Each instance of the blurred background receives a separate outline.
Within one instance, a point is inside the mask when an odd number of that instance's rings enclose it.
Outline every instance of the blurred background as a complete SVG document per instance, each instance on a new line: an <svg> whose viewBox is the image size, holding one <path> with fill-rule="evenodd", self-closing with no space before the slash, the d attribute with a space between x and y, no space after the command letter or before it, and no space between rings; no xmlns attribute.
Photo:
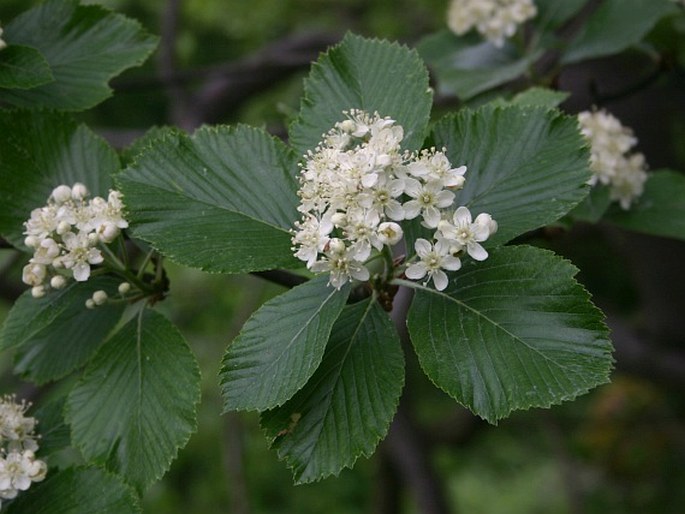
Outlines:
<svg viewBox="0 0 685 514"><path fill-rule="evenodd" d="M572 260L581 270L579 278L607 314L616 348L614 380L571 403L553 408L516 413L494 428L479 420L430 384L408 352L407 383L398 416L374 457L319 483L294 487L288 470L268 448L255 414L222 414L217 375L224 350L254 309L283 289L251 276L210 275L169 265L171 296L160 306L181 329L202 364L203 396L198 430L162 481L153 486L143 498L144 510L150 514L213 513L247 514L294 513L486 513L685 513L685 243L625 232L602 223L537 231L524 242L550 248ZM298 111L303 79L312 60L347 31L416 45L421 38L444 27L448 0L104 0L99 3L138 19L150 32L163 36L158 51L143 67L128 71L113 81L115 96L79 117L121 150L155 126L175 125L190 131L204 123L245 123L262 126L284 138L288 122ZM567 67L558 79L558 86L572 95L562 107L572 114L592 106L605 107L634 130L651 167L685 170L685 72L667 59L678 49L670 26L657 26L649 39L664 52L656 57L637 51ZM23 258L11 249L0 249L0 321L22 289L20 274ZM0 356L0 391L36 393L12 376L12 355ZM38 1L1 0L0 21L5 22ZM463 106L456 98L437 97L434 117ZM471 101L475 105L492 97L487 95Z"/></svg>

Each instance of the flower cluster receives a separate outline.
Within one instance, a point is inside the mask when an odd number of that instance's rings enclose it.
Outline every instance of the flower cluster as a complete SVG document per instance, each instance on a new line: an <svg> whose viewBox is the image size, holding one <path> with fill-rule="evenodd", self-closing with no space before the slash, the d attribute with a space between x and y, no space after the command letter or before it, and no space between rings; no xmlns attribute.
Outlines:
<svg viewBox="0 0 685 514"><path fill-rule="evenodd" d="M32 210L30 219L25 222L25 245L35 250L33 256L23 270L22 278L25 283L32 286L33 297L43 297L49 288L59 289L66 285L68 276L72 276L76 281L87 281L91 272L91 265L100 264L105 259L97 245L111 243L128 224L123 217L123 206L120 192L110 191L107 201L99 196L88 200L88 192L84 184L76 183L71 187L62 184L53 190L45 206Z"/></svg>
<svg viewBox="0 0 685 514"><path fill-rule="evenodd" d="M14 397L6 395L0 398L0 500L15 498L20 491L28 490L32 482L37 482L44 479L48 468L43 461L36 459L34 452L38 450L37 437L34 432L36 424L35 418L24 416L29 406L26 402L17 403Z"/></svg>
<svg viewBox="0 0 685 514"><path fill-rule="evenodd" d="M478 32L497 47L502 47L506 38L513 36L519 25L537 15L537 9L532 0L452 0L448 10L447 22L450 29L457 35L462 35L475 27Z"/></svg>
<svg viewBox="0 0 685 514"><path fill-rule="evenodd" d="M343 113L347 119L334 125L314 151L309 151L302 166L299 195L302 219L296 223L293 238L295 256L306 263L313 272L330 272L330 285L339 288L350 279L365 281L370 278L370 271L365 265L374 251L379 252L400 242L404 232L397 222L421 217L422 226L437 230L435 245L425 240L416 248L421 261L407 268L407 277L417 279L428 275L440 290L447 286L447 279L441 269L457 270L461 263L456 255L465 250L475 259L484 259L488 255L479 244L497 229L489 214L481 214L473 227L471 216L465 206L446 214L445 209L451 207L455 198L454 190L463 188L466 166L453 168L444 152L434 148L416 153L402 152L400 144L404 136L403 128L392 119L358 110ZM435 262L431 261L430 253L439 257ZM426 243L432 248L424 252Z"/></svg>
<svg viewBox="0 0 685 514"><path fill-rule="evenodd" d="M647 177L645 160L643 154L629 152L638 142L629 128L623 126L618 119L602 109L594 112L585 111L578 114L578 118L581 132L591 145L591 169L594 173L589 182L592 186L598 182L609 186L611 200L618 201L623 209L628 209L635 198L642 194Z"/></svg>

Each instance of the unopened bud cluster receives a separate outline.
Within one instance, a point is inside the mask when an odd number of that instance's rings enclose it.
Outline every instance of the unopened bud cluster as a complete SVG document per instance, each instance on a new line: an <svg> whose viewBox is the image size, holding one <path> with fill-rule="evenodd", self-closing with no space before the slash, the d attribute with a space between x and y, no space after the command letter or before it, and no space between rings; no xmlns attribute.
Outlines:
<svg viewBox="0 0 685 514"><path fill-rule="evenodd" d="M25 222L25 245L35 250L33 256L23 270L22 278L25 283L32 286L33 297L43 297L49 288L58 289L66 285L67 277L71 276L77 281L87 281L91 272L91 265L101 264L104 259L98 245L111 243L128 224L123 217L123 206L120 192L111 190L107 200L100 197L88 198L88 191L83 184L77 183L72 186L60 185L53 190L45 206L32 210L30 219Z"/></svg>
<svg viewBox="0 0 685 514"><path fill-rule="evenodd" d="M400 150L405 131L392 119L358 110L343 113L347 119L335 124L315 150L308 152L302 165L299 194L301 203L298 209L303 215L301 220L295 223L293 250L297 258L307 263L307 267L314 272L330 272L330 285L339 288L350 279L365 281L370 278L370 270L364 265L372 253L397 244L403 237L403 230L397 222L421 217L422 225L436 230L437 245L449 258L436 268L454 269L454 255L477 244L475 238L482 243L497 227L488 215L481 215L477 220L480 224L488 217L487 229L470 236L463 231L458 233L464 206L457 221L454 212L444 210L451 207L455 198L454 190L463 188L466 166L453 168L444 152L434 149L411 153ZM488 256L479 244L480 252L473 251L481 258ZM418 268L414 268L414 278L423 278L418 276ZM435 286L443 285L441 280Z"/></svg>
<svg viewBox="0 0 685 514"><path fill-rule="evenodd" d="M519 25L537 15L537 9L532 0L452 0L448 10L447 21L448 26L456 35L463 35L474 28L484 37L498 47L502 47L506 39L512 37L516 32Z"/></svg>
<svg viewBox="0 0 685 514"><path fill-rule="evenodd" d="M17 403L13 396L6 395L0 398L0 507L1 500L15 498L20 492L28 489L33 482L38 482L44 479L47 471L47 466L44 462L35 458L35 453L38 449L37 438L35 432L36 418L24 416L30 405L25 402Z"/></svg>
<svg viewBox="0 0 685 514"><path fill-rule="evenodd" d="M588 182L592 185L599 183L609 186L610 198L614 201L618 201L623 209L629 209L633 201L642 194L647 177L645 157L640 153L631 153L631 149L637 144L637 139L629 128L623 126L618 119L604 110L594 112L585 111L578 114L578 118L581 132L591 145L590 167L594 174Z"/></svg>

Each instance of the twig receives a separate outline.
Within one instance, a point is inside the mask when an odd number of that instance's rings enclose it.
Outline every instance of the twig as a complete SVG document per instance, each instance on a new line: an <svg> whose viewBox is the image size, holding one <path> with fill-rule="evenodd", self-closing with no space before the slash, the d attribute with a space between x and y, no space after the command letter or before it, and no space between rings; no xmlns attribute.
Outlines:
<svg viewBox="0 0 685 514"><path fill-rule="evenodd" d="M309 280L305 277L284 270L271 270L265 271L253 272L250 274L271 282L288 288L291 288L304 283Z"/></svg>
<svg viewBox="0 0 685 514"><path fill-rule="evenodd" d="M431 464L427 447L410 418L406 395L402 395L396 416L392 423L387 437L382 446L382 451L386 452L389 460L394 466L398 475L414 497L419 512L423 514L449 514L451 510L448 505L446 493L443 485ZM405 322L412 295L412 291L402 286L395 297L391 315L405 347L410 346Z"/></svg>
<svg viewBox="0 0 685 514"><path fill-rule="evenodd" d="M170 121L178 126L185 118L189 99L183 86L175 77L176 61L176 46L181 0L168 0L166 7L162 10L161 23L161 42L157 62L160 81L163 85L170 102Z"/></svg>

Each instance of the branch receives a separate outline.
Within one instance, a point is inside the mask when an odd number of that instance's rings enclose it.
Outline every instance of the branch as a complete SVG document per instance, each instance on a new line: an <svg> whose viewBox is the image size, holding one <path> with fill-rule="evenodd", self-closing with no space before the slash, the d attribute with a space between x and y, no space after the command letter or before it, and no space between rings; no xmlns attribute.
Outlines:
<svg viewBox="0 0 685 514"><path fill-rule="evenodd" d="M189 98L182 84L175 78L176 60L176 46L181 0L168 0L166 6L162 11L161 26L161 40L157 63L158 73L170 102L170 119L173 124L179 124L185 117Z"/></svg>
<svg viewBox="0 0 685 514"><path fill-rule="evenodd" d="M193 97L194 112L188 113L193 117L185 121L191 125L198 126L203 123L219 122L228 113L234 112L237 107L256 94L272 87L275 82L281 81L299 71L307 68L320 52L340 39L337 35L315 33L287 37L266 47L242 60L228 65L208 75L206 81Z"/></svg>
<svg viewBox="0 0 685 514"><path fill-rule="evenodd" d="M405 394L403 394L397 413L392 423L387 437L381 447L382 451L386 452L389 462L393 464L397 474L413 495L419 512L423 514L449 514L451 510L448 505L447 497L444 487L431 463L427 446L421 437L419 432L411 420ZM391 315L405 347L410 346L406 325L406 318L412 295L412 291L402 286L395 297Z"/></svg>
<svg viewBox="0 0 685 514"><path fill-rule="evenodd" d="M292 288L308 281L307 278L285 270L271 270L265 271L253 272L250 274L271 282L288 288Z"/></svg>

